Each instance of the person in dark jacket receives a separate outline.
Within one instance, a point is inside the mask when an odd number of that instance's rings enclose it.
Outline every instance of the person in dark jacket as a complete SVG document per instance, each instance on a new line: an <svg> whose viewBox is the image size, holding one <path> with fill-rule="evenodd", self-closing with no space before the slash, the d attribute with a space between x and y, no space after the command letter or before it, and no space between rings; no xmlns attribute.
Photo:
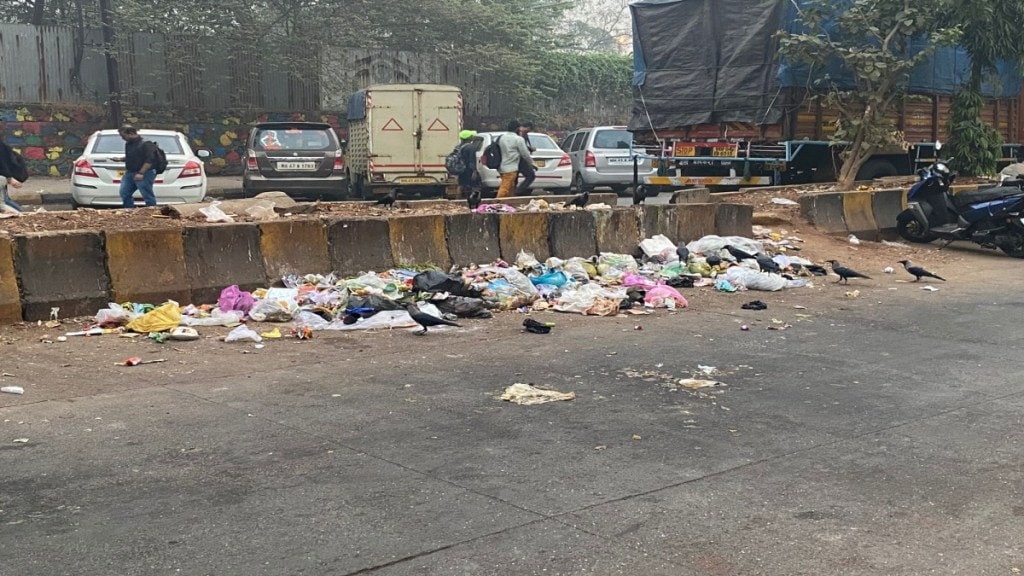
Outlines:
<svg viewBox="0 0 1024 576"><path fill-rule="evenodd" d="M15 153L13 149L2 140L2 131L0 131L0 196L4 205L13 211L20 212L24 209L10 197L8 187L20 188L22 183L18 178L23 176L18 172L21 172L15 162Z"/></svg>
<svg viewBox="0 0 1024 576"><path fill-rule="evenodd" d="M131 208L135 206L133 196L137 189L141 194L146 206L155 206L157 202L153 189L153 185L156 178L156 171L153 167L156 153L155 146L152 142L144 141L134 126L126 124L117 129L120 135L125 142L125 173L121 180L119 193L124 208Z"/></svg>
<svg viewBox="0 0 1024 576"><path fill-rule="evenodd" d="M467 198L475 194L479 196L479 177L477 169L477 153L481 148L483 139L474 130L463 130L459 132L460 141L459 154L466 169L457 175L460 189L460 197Z"/></svg>
<svg viewBox="0 0 1024 576"><path fill-rule="evenodd" d="M532 162L528 162L524 160L520 160L519 173L523 178L516 188L515 193L516 196L529 196L532 192L530 188L536 177L536 170ZM529 121L520 122L517 132L524 140L528 150L532 154L536 149L531 144L529 138L529 132L534 129L533 123Z"/></svg>

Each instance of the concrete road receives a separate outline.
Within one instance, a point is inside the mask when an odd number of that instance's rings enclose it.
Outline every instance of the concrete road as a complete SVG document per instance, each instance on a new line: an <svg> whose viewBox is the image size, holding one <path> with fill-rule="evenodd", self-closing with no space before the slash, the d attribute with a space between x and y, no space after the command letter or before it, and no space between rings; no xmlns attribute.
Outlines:
<svg viewBox="0 0 1024 576"><path fill-rule="evenodd" d="M3 385L24 385L25 396L0 395L0 574L5 576L108 575L574 575L1009 575L1024 570L1024 389L1019 367L1023 340L1020 262L994 255L970 257L971 276L947 269L952 281L933 294L888 277L858 284L860 298L849 298L843 286L823 285L813 290L729 295L690 290L691 308L677 313L607 318L543 314L557 326L549 336L520 333L517 313L419 337L403 330L368 334L318 334L312 341L270 340L265 348L208 341L162 344L105 336L51 344L37 342L46 327L6 328ZM504 403L495 396L515 381L575 392L576 400L533 406ZM693 376L721 381L723 386L689 390L676 380ZM168 362L127 368L113 364L132 354ZM763 313L738 309L756 296L770 305ZM712 376L702 376L700 365L717 367Z"/></svg>
<svg viewBox="0 0 1024 576"><path fill-rule="evenodd" d="M67 178L32 177L26 182L21 189L12 189L11 193L14 200L30 210L40 206L48 210L68 210L72 209L69 185ZM241 197L241 176L213 176L208 178L208 196L215 198L234 198ZM655 197L647 199L648 204L667 204L671 195L667 193L662 193ZM627 206L633 204L630 197L619 197L619 206ZM602 192L610 191L603 188Z"/></svg>

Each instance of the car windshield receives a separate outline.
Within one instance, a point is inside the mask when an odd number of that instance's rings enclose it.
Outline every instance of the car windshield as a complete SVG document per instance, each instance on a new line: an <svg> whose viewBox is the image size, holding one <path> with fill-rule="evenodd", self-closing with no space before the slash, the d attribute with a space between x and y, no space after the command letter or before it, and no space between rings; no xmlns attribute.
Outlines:
<svg viewBox="0 0 1024 576"><path fill-rule="evenodd" d="M125 142L119 134L102 134L97 137L92 150L93 154L124 154L125 150ZM140 134L143 140L155 142L166 154L183 154L180 139L175 135L164 135Z"/></svg>
<svg viewBox="0 0 1024 576"><path fill-rule="evenodd" d="M254 141L254 148L258 150L292 150L315 151L325 151L333 149L333 144L327 129L309 128L264 128L257 131Z"/></svg>
<svg viewBox="0 0 1024 576"><path fill-rule="evenodd" d="M537 149L553 149L558 150L559 148L555 142L548 135L540 133L535 133L531 132L529 135L530 144Z"/></svg>
<svg viewBox="0 0 1024 576"><path fill-rule="evenodd" d="M629 149L632 142L632 134L626 130L601 130L596 132L593 145L594 148L609 149Z"/></svg>

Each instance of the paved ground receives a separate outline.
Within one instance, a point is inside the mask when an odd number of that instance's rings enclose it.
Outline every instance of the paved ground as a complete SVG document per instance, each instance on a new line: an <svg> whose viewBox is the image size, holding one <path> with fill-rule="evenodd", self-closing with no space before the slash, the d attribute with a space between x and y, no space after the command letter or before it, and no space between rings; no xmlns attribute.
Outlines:
<svg viewBox="0 0 1024 576"><path fill-rule="evenodd" d="M1012 575L1024 569L1024 397L1018 363L1023 342L1020 262L969 249L940 292L929 293L889 275L859 283L856 299L834 284L801 291L729 295L693 290L688 311L618 318L542 315L558 324L547 337L520 332L516 313L419 338L405 331L272 341L264 349L214 340L160 345L106 336L50 344L37 341L69 328L4 328L3 383L25 386L25 396L0 395L0 574L6 576L203 574L216 575L376 574L511 575L569 574L684 575ZM518 407L494 398L512 382L528 382L577 393L576 401ZM699 364L716 366L724 387L690 392L672 382L698 372ZM169 362L128 368L113 365L131 354ZM739 310L740 304L756 297L770 305L764 312ZM784 331L768 330L774 319L793 325Z"/></svg>

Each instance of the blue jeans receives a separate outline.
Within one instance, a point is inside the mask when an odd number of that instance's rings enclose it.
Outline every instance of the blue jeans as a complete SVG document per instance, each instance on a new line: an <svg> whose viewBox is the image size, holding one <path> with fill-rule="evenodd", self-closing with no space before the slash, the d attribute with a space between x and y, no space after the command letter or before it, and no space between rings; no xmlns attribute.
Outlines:
<svg viewBox="0 0 1024 576"><path fill-rule="evenodd" d="M135 181L136 172L126 172L123 176L120 185L119 193L122 200L122 206L125 208L132 208L135 206L133 198L134 193L137 189L141 194L146 206L155 206L157 202L153 189L153 185L156 177L156 173L155 169L150 169L143 176L141 181Z"/></svg>

